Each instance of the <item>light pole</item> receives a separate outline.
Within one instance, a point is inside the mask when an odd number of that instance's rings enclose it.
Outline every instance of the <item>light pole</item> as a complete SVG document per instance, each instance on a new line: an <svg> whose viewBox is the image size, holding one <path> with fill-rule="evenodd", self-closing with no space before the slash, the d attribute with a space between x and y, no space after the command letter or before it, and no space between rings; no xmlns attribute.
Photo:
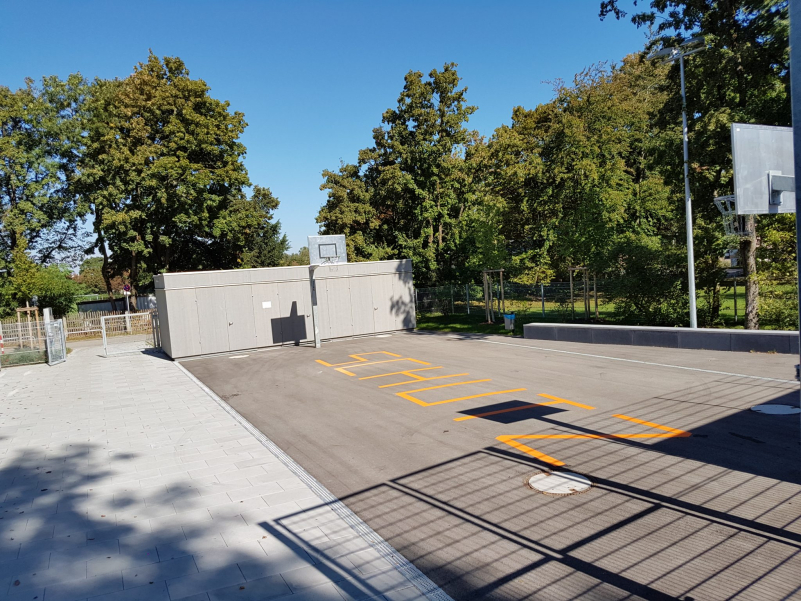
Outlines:
<svg viewBox="0 0 801 601"><path fill-rule="evenodd" d="M684 65L684 57L691 55L705 49L705 39L701 36L696 36L684 42L679 47L664 48L649 55L648 59L662 58L663 64L679 61L682 105L684 181L685 191L686 232L688 255L688 275L690 310L690 328L697 328L697 316L695 282L694 253L691 196L689 178L688 136Z"/></svg>

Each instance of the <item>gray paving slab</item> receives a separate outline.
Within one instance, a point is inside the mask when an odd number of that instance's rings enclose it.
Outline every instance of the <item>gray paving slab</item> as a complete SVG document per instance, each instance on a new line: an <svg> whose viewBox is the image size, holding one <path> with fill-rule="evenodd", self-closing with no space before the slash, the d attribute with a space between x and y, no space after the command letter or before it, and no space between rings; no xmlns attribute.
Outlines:
<svg viewBox="0 0 801 601"><path fill-rule="evenodd" d="M799 384L793 380L795 357L783 355L622 346L420 333L332 342L320 349L284 348L232 360L222 357L186 361L182 365L228 402L342 500L372 528L454 598L503 600L726 599L801 599L801 420L751 413L751 406L766 403L799 405ZM363 539L340 535L336 523L315 523L303 524L328 540L298 538L298 546L322 564L339 559L366 578L382 573L386 566ZM311 585L334 586L346 598L415 599L420 592L403 587L376 595L348 589L336 569L315 571L303 566L284 575L294 591ZM544 471L569 469L589 476L594 485L587 493L562 497L539 494L525 485L528 477ZM311 507L285 490L281 497L302 508ZM293 524L294 515L275 516L281 524ZM258 523L257 516L244 515L247 524Z"/></svg>
<svg viewBox="0 0 801 601"><path fill-rule="evenodd" d="M316 524L337 524L352 536L358 536L343 505L339 514L328 509L333 498L322 498L308 487L313 479L294 463L292 468L249 429L176 364L158 355L141 353L104 358L95 346L79 345L64 364L3 369L0 373L0 599L154 601L269 598L296 595L282 574L304 569L329 571L316 546L333 540ZM394 568L395 579L378 580L364 570L365 560L343 556L335 566L362 590L379 595L413 583ZM319 589L320 599L348 597L331 587Z"/></svg>

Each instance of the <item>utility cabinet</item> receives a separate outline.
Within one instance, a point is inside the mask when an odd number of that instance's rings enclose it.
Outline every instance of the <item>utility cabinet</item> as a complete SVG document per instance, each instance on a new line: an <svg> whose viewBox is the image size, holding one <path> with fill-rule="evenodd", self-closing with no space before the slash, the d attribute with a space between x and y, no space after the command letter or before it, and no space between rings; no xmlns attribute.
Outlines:
<svg viewBox="0 0 801 601"><path fill-rule="evenodd" d="M308 266L159 274L154 279L161 329L162 349L173 358L220 353L279 345L296 345L313 340L311 289ZM397 260L319 266L314 273L317 294L320 335L324 339L330 339L412 329L416 326L411 260Z"/></svg>

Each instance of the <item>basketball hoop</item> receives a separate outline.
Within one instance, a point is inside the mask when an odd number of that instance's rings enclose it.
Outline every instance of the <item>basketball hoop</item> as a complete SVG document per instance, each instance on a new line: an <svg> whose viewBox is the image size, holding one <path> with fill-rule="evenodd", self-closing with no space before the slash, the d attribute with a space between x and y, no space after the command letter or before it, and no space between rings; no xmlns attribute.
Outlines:
<svg viewBox="0 0 801 601"><path fill-rule="evenodd" d="M726 195L714 199L714 203L722 215L724 230L727 236L750 237L754 236L754 230L747 226L748 222L743 215L738 215L736 211L735 199L735 195Z"/></svg>

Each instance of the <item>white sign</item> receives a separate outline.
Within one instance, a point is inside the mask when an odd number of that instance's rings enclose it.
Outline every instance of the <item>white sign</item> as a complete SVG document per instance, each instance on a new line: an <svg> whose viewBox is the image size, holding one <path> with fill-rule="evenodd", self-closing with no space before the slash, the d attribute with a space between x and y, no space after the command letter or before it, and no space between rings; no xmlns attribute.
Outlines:
<svg viewBox="0 0 801 601"><path fill-rule="evenodd" d="M271 301L263 301L262 303L262 307L263 309L267 309L271 308Z"/></svg>

